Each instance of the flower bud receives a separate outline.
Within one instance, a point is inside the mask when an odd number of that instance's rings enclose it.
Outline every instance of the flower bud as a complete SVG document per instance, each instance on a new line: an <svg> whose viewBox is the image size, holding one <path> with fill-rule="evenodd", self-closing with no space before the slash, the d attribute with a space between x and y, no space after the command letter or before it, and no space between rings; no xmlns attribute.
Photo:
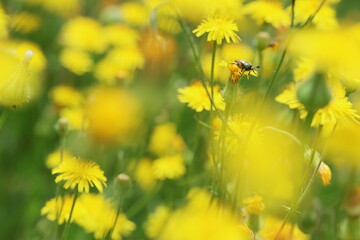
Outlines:
<svg viewBox="0 0 360 240"><path fill-rule="evenodd" d="M28 101L30 97L29 84L29 78L30 74L29 67L30 62L34 54L32 50L27 50L25 53L24 59L21 61L13 75L11 76L0 84L0 104L7 106L10 106L14 108Z"/></svg>
<svg viewBox="0 0 360 240"><path fill-rule="evenodd" d="M324 107L331 101L331 93L322 75L318 74L316 74L313 78L304 82L299 88L297 92L297 97L301 103L305 106L306 110L310 111L311 112Z"/></svg>
<svg viewBox="0 0 360 240"><path fill-rule="evenodd" d="M61 118L56 122L55 127L56 130L61 136L65 136L68 132L70 128L69 122L67 118L61 117L63 118Z"/></svg>
<svg viewBox="0 0 360 240"><path fill-rule="evenodd" d="M268 47L270 42L270 34L267 32L261 31L263 32L260 32L256 35L257 45L258 50L261 51Z"/></svg>
<svg viewBox="0 0 360 240"><path fill-rule="evenodd" d="M130 189L131 185L131 181L130 177L126 174L124 173L119 174L116 178L116 182L119 187L121 192L124 193L125 193Z"/></svg>

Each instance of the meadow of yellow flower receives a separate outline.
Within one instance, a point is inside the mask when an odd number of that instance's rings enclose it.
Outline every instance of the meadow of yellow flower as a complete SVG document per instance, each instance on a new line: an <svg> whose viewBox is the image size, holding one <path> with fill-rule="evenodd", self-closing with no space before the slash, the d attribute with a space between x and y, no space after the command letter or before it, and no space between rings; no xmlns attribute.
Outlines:
<svg viewBox="0 0 360 240"><path fill-rule="evenodd" d="M2 0L0 8L0 239L45 240L84 240L91 239L122 240L360 240L360 91L360 2L350 0L113 0Z"/></svg>

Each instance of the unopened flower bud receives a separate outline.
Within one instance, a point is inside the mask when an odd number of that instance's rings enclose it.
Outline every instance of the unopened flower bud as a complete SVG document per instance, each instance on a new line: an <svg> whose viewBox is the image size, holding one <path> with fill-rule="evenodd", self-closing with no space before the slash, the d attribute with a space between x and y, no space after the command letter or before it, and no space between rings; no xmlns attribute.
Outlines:
<svg viewBox="0 0 360 240"><path fill-rule="evenodd" d="M0 104L7 106L10 106L14 108L21 105L29 100L30 96L29 83L29 78L30 74L29 65L32 58L34 54L32 50L27 50L25 53L24 58L19 64L15 72L7 79L3 81L0 85Z"/></svg>
<svg viewBox="0 0 360 240"><path fill-rule="evenodd" d="M270 42L270 34L267 32L262 32L264 31L260 32L256 35L257 45L257 49L258 47L259 51L261 51L268 47L268 46Z"/></svg>
<svg viewBox="0 0 360 240"><path fill-rule="evenodd" d="M321 74L316 74L313 78L304 82L299 88L297 92L297 97L301 103L305 106L306 110L312 112L320 108L322 108L326 106L331 100L331 93L329 89L326 84L325 80Z"/></svg>
<svg viewBox="0 0 360 240"><path fill-rule="evenodd" d="M56 130L61 136L65 136L68 132L70 128L69 122L67 118L61 117L63 118L61 118L56 122L55 127Z"/></svg>
<svg viewBox="0 0 360 240"><path fill-rule="evenodd" d="M124 173L119 174L116 178L116 181L120 188L120 189L123 193L128 191L130 189L131 185L131 181L130 177L126 174Z"/></svg>

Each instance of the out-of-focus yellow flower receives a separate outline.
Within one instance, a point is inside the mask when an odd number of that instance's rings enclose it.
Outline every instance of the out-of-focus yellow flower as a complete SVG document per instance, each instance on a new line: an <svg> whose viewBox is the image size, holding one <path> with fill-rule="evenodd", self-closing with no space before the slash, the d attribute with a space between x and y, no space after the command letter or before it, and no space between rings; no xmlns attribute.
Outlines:
<svg viewBox="0 0 360 240"><path fill-rule="evenodd" d="M197 112L201 112L205 110L210 111L211 107L211 102L207 94L205 89L201 83L200 81L194 81L190 86L178 89L178 98L180 102L184 103L188 103L188 106L193 109ZM225 106L225 102L224 102L220 92L219 86L214 86L214 101L215 107L221 110L224 110ZM210 94L210 89L208 85L207 88Z"/></svg>
<svg viewBox="0 0 360 240"><path fill-rule="evenodd" d="M41 20L39 16L28 12L22 12L18 14L16 14L11 16L10 27L14 30L21 33L29 33L37 30L40 26Z"/></svg>
<svg viewBox="0 0 360 240"><path fill-rule="evenodd" d="M167 207L162 205L157 207L153 213L149 214L148 219L144 226L146 235L150 238L152 239L156 239L161 233L164 227L165 226L170 215L170 209Z"/></svg>
<svg viewBox="0 0 360 240"><path fill-rule="evenodd" d="M272 25L276 28L285 27L289 26L290 22L290 16L286 10L283 7L280 1L276 0L271 1L265 0L260 0L256 1L253 1L245 5L243 10L247 14L254 18L256 22L260 25L264 23L268 23Z"/></svg>
<svg viewBox="0 0 360 240"><path fill-rule="evenodd" d="M332 175L330 167L325 163L323 162L321 162L318 172L317 172L320 177L322 181L323 185L328 186L326 185L330 185L331 181L331 177Z"/></svg>
<svg viewBox="0 0 360 240"><path fill-rule="evenodd" d="M332 84L332 91L333 95L332 99L329 104L324 107L317 110L312 121L311 126L317 126L322 125L324 126L333 127L337 124L347 123L351 120L357 122L358 122L359 116L354 108L353 110L352 104L345 95L345 89L337 84ZM292 109L298 109L300 112L300 116L303 120L306 117L307 113L303 104L301 104L297 98L296 93L296 88L291 83L281 94L276 97L275 101L288 105Z"/></svg>
<svg viewBox="0 0 360 240"><path fill-rule="evenodd" d="M360 84L360 70L357 65L358 57L358 52L360 52L360 42L356 39L356 35L352 29L353 28L342 28L344 29L329 31L307 30L299 31L290 38L289 51L292 55L299 59L310 59L312 60L307 62L307 65L313 64L313 66L307 66L307 69L322 73L327 76L329 74L333 77L341 80L348 89L356 90ZM334 44L341 44L341 48L334 47Z"/></svg>
<svg viewBox="0 0 360 240"><path fill-rule="evenodd" d="M47 168L52 169L58 166L61 162L61 151L59 150L57 150L51 153L47 156L45 164ZM62 161L66 161L72 158L73 156L69 151L65 150L64 150L63 154L63 158Z"/></svg>
<svg viewBox="0 0 360 240"><path fill-rule="evenodd" d="M60 1L52 0L25 0L26 3L33 5L39 5L41 6L48 11L52 13L54 13L64 17L68 17L73 16L78 13L79 13L80 9L80 1L82 0L64 0Z"/></svg>
<svg viewBox="0 0 360 240"><path fill-rule="evenodd" d="M103 33L103 29L101 25L95 20L91 18L85 17L76 17L66 22L61 31L60 40L63 45L67 47L73 48L96 53L102 53L107 47L107 45Z"/></svg>
<svg viewBox="0 0 360 240"><path fill-rule="evenodd" d="M29 78L30 72L29 65L34 53L30 50L27 50L25 54L24 58L19 64L17 68L13 74L7 79L0 83L0 104L7 106L17 107L24 103L29 101L30 97L29 86Z"/></svg>
<svg viewBox="0 0 360 240"><path fill-rule="evenodd" d="M50 200L46 202L44 207L41 210L41 215L46 215L47 218L52 221L57 221L58 224L62 224L68 220L70 216L71 207L74 199L74 196L66 195L64 197L60 196L57 197ZM75 207L74 209L73 216L71 220L72 221L73 221L77 211Z"/></svg>
<svg viewBox="0 0 360 240"><path fill-rule="evenodd" d="M228 16L216 15L214 16L209 18L203 21L193 32L197 37L199 37L208 32L207 41L216 41L217 45L221 45L223 40L225 39L227 43L230 43L231 41L235 43L239 42L241 39L235 32L239 31L237 26L234 22L234 19Z"/></svg>
<svg viewBox="0 0 360 240"><path fill-rule="evenodd" d="M78 75L82 75L87 72L91 71L91 69L93 65L93 61L91 58L90 54L82 50L69 48L64 48L60 54L60 61L63 66L72 72Z"/></svg>
<svg viewBox="0 0 360 240"><path fill-rule="evenodd" d="M156 183L156 179L153 172L153 163L150 159L144 158L137 163L136 168L134 171L135 178L140 187L146 190L150 190L154 187Z"/></svg>
<svg viewBox="0 0 360 240"><path fill-rule="evenodd" d="M262 197L258 195L255 195L255 196L244 199L243 202L246 206L246 211L251 215L258 215L265 210L265 206L263 202Z"/></svg>
<svg viewBox="0 0 360 240"><path fill-rule="evenodd" d="M87 232L95 233L94 234L95 239L103 239L112 230L111 239L116 240L121 240L123 236L128 236L136 227L134 223L127 219L127 217L121 212L118 216L116 208L112 202L99 194L84 194L79 197L77 205L77 214L75 218L76 223L83 227ZM113 230L113 227L116 219L116 224Z"/></svg>
<svg viewBox="0 0 360 240"><path fill-rule="evenodd" d="M89 132L93 138L101 142L108 143L120 142L129 144L133 143L134 137L140 132L143 115L140 105L136 98L127 90L119 88L99 88L93 90L90 94L88 103L86 107L86 116L89 122Z"/></svg>
<svg viewBox="0 0 360 240"><path fill-rule="evenodd" d="M264 228L260 231L260 235L266 239L274 239L275 236L283 221L280 219L269 216L264 219ZM308 236L301 232L297 226L290 223L287 223L280 235L277 239L286 240L290 240L294 239L299 240L304 240L308 239Z"/></svg>
<svg viewBox="0 0 360 240"><path fill-rule="evenodd" d="M84 99L80 92L79 92L71 86L60 85L53 88L50 93L50 96L55 105L60 108L67 107L77 107L81 106L84 102Z"/></svg>
<svg viewBox="0 0 360 240"><path fill-rule="evenodd" d="M8 31L7 27L8 23L8 17L3 9L3 8L0 4L0 39L6 38L8 35Z"/></svg>
<svg viewBox="0 0 360 240"><path fill-rule="evenodd" d="M111 45L117 47L135 47L137 46L137 42L139 39L139 35L137 31L128 27L128 26L120 24L113 24L104 27L104 35L108 45Z"/></svg>
<svg viewBox="0 0 360 240"><path fill-rule="evenodd" d="M137 47L127 47L125 48L116 48L111 50L104 59L101 60L97 65L95 69L95 76L99 81L109 85L116 83L117 79L123 80L125 79L129 80L135 70L143 67L144 63L144 58L139 48Z"/></svg>
<svg viewBox="0 0 360 240"><path fill-rule="evenodd" d="M226 207L220 206L215 200L211 202L211 195L201 190L193 190L189 195L189 199L187 204L173 213L170 217L160 235L159 240L197 240L201 239L214 240L222 239L233 240L241 240L246 239L247 234L239 226L239 222Z"/></svg>
<svg viewBox="0 0 360 240"><path fill-rule="evenodd" d="M76 157L74 157L65 161L64 161L52 170L52 174L58 174L55 180L56 184L57 183L63 180L65 181L64 188L66 189L70 188L73 189L77 187L79 192L89 192L90 187L96 187L101 193L103 190L103 185L106 186L106 178L104 175L104 173L96 163L92 161L83 160Z"/></svg>
<svg viewBox="0 0 360 240"><path fill-rule="evenodd" d="M327 1L316 14L315 18L312 21L312 23L317 29L326 30L337 28L339 25L338 21L337 21L335 9L331 6L331 2ZM296 1L295 8L295 24L304 24L308 19L311 16L316 12L322 2L321 0L300 0ZM291 10L290 11L290 6L288 9L289 15Z"/></svg>
<svg viewBox="0 0 360 240"><path fill-rule="evenodd" d="M59 115L61 117L62 117L66 118L69 122L72 129L78 130L82 130L87 128L88 126L88 122L85 115L85 110L82 108L64 108L60 110Z"/></svg>
<svg viewBox="0 0 360 240"><path fill-rule="evenodd" d="M122 4L121 3L120 14L121 16L124 21L129 24L135 26L139 26L143 27L148 25L149 23L149 14L147 10L144 5L141 4L136 2L126 2Z"/></svg>
<svg viewBox="0 0 360 240"><path fill-rule="evenodd" d="M165 123L155 127L150 139L149 147L148 147L151 152L159 156L163 156L175 154L180 153L184 151L185 145L183 140L181 136L177 133L176 129L176 125L173 123Z"/></svg>
<svg viewBox="0 0 360 240"><path fill-rule="evenodd" d="M179 178L185 174L186 168L185 170L184 160L182 156L180 155L176 155L172 156L166 156L156 159L153 163L153 172L156 178L162 180L167 179L165 178L171 179L175 179Z"/></svg>
<svg viewBox="0 0 360 240"><path fill-rule="evenodd" d="M339 126L335 129L334 133L329 136L326 136L325 143L326 141L326 150L328 158L335 166L339 168L344 167L354 167L352 166L359 167L360 165L360 153L359 149L360 145L359 146L360 140L360 125L356 123L350 123Z"/></svg>
<svg viewBox="0 0 360 240"><path fill-rule="evenodd" d="M316 70L316 67L314 61L311 59L301 59L299 60L298 60L296 65L293 71L294 75L294 80L297 82L301 80L308 80Z"/></svg>
<svg viewBox="0 0 360 240"><path fill-rule="evenodd" d="M167 33L171 34L175 34L181 31L181 28L178 21L177 17L178 17L176 12L175 12L174 8L168 5L164 5L157 8L156 13L156 18L157 28Z"/></svg>

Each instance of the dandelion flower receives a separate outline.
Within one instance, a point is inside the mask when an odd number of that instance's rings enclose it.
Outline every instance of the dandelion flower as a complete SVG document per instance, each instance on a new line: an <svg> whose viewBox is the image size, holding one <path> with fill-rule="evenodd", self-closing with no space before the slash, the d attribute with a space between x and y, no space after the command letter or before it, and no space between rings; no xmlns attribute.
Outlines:
<svg viewBox="0 0 360 240"><path fill-rule="evenodd" d="M83 194L78 198L77 214L75 218L76 223L83 227L87 232L95 233L94 234L95 239L103 239L112 230L111 239L116 240L121 240L122 236L126 236L130 235L135 228L135 224L129 220L127 218L123 213L118 214L113 202L99 194ZM116 226L112 229L115 222L116 218Z"/></svg>
<svg viewBox="0 0 360 240"><path fill-rule="evenodd" d="M177 135L176 125L173 123L168 122L168 123L161 124L155 127L155 128L150 138L149 149L151 152L159 156L171 155L174 154L183 152L185 146L184 142L182 138L178 133Z"/></svg>
<svg viewBox="0 0 360 240"><path fill-rule="evenodd" d="M188 106L193 109L197 112L201 112L205 110L210 111L211 107L211 102L207 94L205 89L199 80L195 82L190 85L190 86L178 89L178 98L180 102L184 103L188 103ZM219 86L214 86L214 101L215 105L218 109L223 110L225 107L225 103L222 98L220 91Z"/></svg>
<svg viewBox="0 0 360 240"><path fill-rule="evenodd" d="M198 37L202 36L203 34L208 33L207 41L215 41L218 45L222 44L223 39L225 39L227 43L233 42L236 43L240 41L240 38L235 32L239 31L237 26L234 22L233 18L226 16L216 15L212 17L211 17L206 20L202 20L204 21L192 32L196 34L197 38Z"/></svg>
<svg viewBox="0 0 360 240"><path fill-rule="evenodd" d="M264 219L264 226L262 230L261 229L259 235L260 235L265 239L274 239L276 235L278 230L282 224L283 220L273 217L269 216ZM287 223L284 228L280 235L277 239L288 239L305 240L309 238L306 234L302 233L297 226L291 223Z"/></svg>
<svg viewBox="0 0 360 240"><path fill-rule="evenodd" d="M88 125L88 122L85 116L85 112L83 108L79 107L80 108L64 108L60 110L59 115L60 117L65 118L69 121L71 128L72 129L76 130L80 130L87 129Z"/></svg>
<svg viewBox="0 0 360 240"><path fill-rule="evenodd" d="M243 202L246 206L246 211L247 209L248 214L253 215L258 215L265 210L265 206L262 200L262 197L258 195L255 195L255 196L244 199Z"/></svg>
<svg viewBox="0 0 360 240"><path fill-rule="evenodd" d="M82 75L85 73L90 71L93 65L93 61L91 58L90 54L84 51L77 49L65 48L60 54L60 61L61 63L64 67L77 75Z"/></svg>
<svg viewBox="0 0 360 240"><path fill-rule="evenodd" d="M170 179L175 179L179 178L184 175L186 169L185 169L183 157L180 155L176 155L174 156L170 156L162 157L158 159L155 160L153 164L153 172L157 179L163 180L167 178Z"/></svg>
<svg viewBox="0 0 360 240"><path fill-rule="evenodd" d="M156 239L161 233L162 230L166 224L167 221L170 215L170 210L168 207L164 206L158 206L153 213L149 214L148 220L145 224L145 232L148 237L152 239Z"/></svg>
<svg viewBox="0 0 360 240"><path fill-rule="evenodd" d="M56 177L55 182L57 183L63 180L65 181L64 188L66 189L70 188L73 189L77 187L79 192L89 192L89 188L95 186L101 193L103 190L103 185L106 186L106 178L104 175L104 173L96 163L92 161L88 161L73 157L74 158L67 160L69 161L64 161L58 166L52 170L52 174L60 174Z"/></svg>
<svg viewBox="0 0 360 240"><path fill-rule="evenodd" d="M265 0L259 0L257 1L253 1L245 5L243 11L248 14L260 25L264 23L268 23L272 25L276 28L284 27L285 26L289 26L290 22L290 16L287 12L283 7L280 1L276 0L271 1Z"/></svg>
<svg viewBox="0 0 360 240"><path fill-rule="evenodd" d="M35 31L39 29L41 20L39 16L28 12L22 12L18 14L16 14L11 16L10 27L16 31L22 33L29 33Z"/></svg>
<svg viewBox="0 0 360 240"><path fill-rule="evenodd" d="M53 221L57 220L57 224L62 224L68 220L70 216L70 213L74 197L75 196L66 195L63 197L59 196L50 200L46 202L44 207L41 210L41 215L46 215L46 216L49 220ZM72 221L76 215L76 209L74 213L73 211L73 214Z"/></svg>
<svg viewBox="0 0 360 240"><path fill-rule="evenodd" d="M136 168L134 173L136 181L139 185L139 186L145 190L149 190L153 188L154 187L156 183L156 179L153 172L153 164L151 160L146 158L143 158L137 163Z"/></svg>
<svg viewBox="0 0 360 240"><path fill-rule="evenodd" d="M61 151L59 150L57 150L51 153L47 156L45 164L47 168L52 169L58 166L61 162ZM63 155L63 157L62 161L66 161L74 157L72 155L69 151L65 150L64 150Z"/></svg>
<svg viewBox="0 0 360 240"><path fill-rule="evenodd" d="M77 107L81 106L84 102L83 95L74 88L70 86L60 85L55 87L50 91L50 97L54 103L56 107L62 108L65 107Z"/></svg>

